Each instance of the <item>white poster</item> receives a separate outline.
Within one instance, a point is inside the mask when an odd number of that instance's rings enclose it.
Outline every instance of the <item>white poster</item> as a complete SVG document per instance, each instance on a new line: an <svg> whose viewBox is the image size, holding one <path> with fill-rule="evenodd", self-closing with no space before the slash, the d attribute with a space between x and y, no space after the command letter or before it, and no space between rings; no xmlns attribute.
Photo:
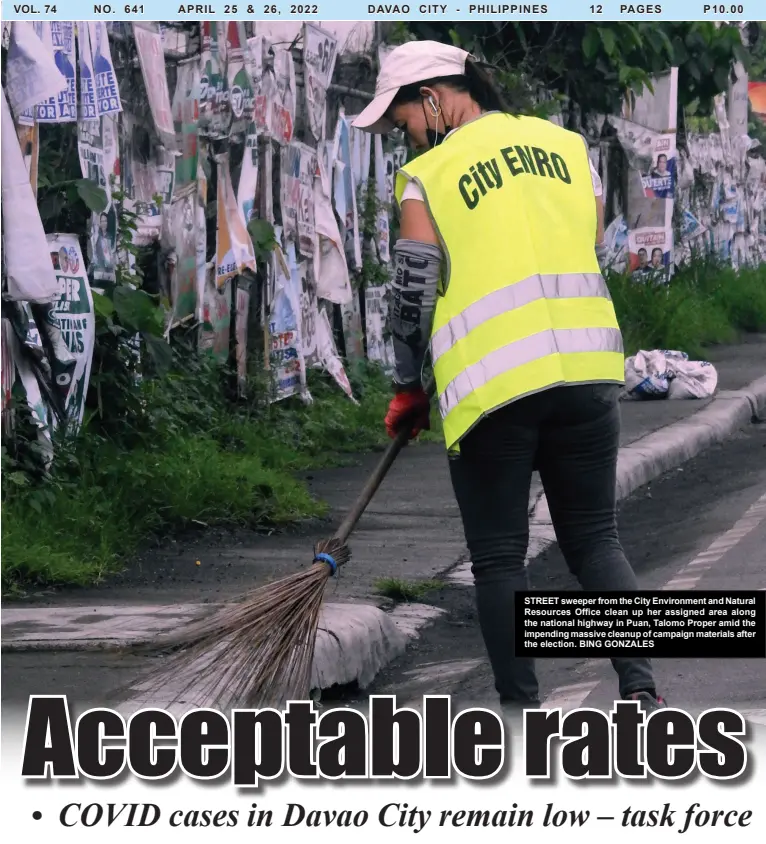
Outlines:
<svg viewBox="0 0 766 844"><path fill-rule="evenodd" d="M57 95L37 104L35 111L35 117L38 123L56 123L73 122L77 120L77 79L76 68L77 64L74 23L70 21L53 21L49 24L55 64L67 81L67 87Z"/></svg>
<svg viewBox="0 0 766 844"><path fill-rule="evenodd" d="M158 30L136 23L133 27L144 83L154 124L165 147L170 150L176 150L176 132L168 86L162 39Z"/></svg>
<svg viewBox="0 0 766 844"><path fill-rule="evenodd" d="M326 128L326 109L327 91L334 71L337 53L337 41L334 36L313 23L305 22L303 43L304 69L304 85L309 127L312 135L318 141L324 140Z"/></svg>
<svg viewBox="0 0 766 844"><path fill-rule="evenodd" d="M67 80L56 65L50 39L50 26L41 22L37 24L16 21L12 23L11 37L8 52L5 86L9 104L14 114L19 117L39 103L56 96L67 89ZM27 116L33 120L33 112Z"/></svg>
<svg viewBox="0 0 766 844"><path fill-rule="evenodd" d="M97 111L97 116L120 113L122 109L118 84L110 50L107 30L105 22L89 22L90 45L95 84L95 92Z"/></svg>

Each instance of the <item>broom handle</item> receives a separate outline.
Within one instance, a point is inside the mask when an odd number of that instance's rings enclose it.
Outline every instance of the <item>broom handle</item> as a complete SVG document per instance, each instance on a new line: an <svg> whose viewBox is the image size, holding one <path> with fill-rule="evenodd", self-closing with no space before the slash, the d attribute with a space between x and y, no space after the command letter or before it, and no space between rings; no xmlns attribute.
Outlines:
<svg viewBox="0 0 766 844"><path fill-rule="evenodd" d="M333 537L345 544L351 533L383 481L397 456L408 442L411 428L403 427L386 449L377 466L370 476L361 492ZM435 391L435 383L431 380L425 386L427 394L432 397Z"/></svg>

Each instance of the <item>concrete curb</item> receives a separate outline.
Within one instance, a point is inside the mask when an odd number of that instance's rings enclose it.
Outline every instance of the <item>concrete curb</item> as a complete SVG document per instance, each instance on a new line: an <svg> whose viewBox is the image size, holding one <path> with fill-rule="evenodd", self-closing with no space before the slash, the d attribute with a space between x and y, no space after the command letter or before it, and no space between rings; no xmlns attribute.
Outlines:
<svg viewBox="0 0 766 844"><path fill-rule="evenodd" d="M739 428L756 421L766 406L766 375L740 390L734 391L720 391L707 406L686 419L678 421L639 439L620 449L617 470L617 500L624 500L637 489L697 456L711 446L725 441ZM538 501L531 519L531 525L549 526L552 522L544 493ZM551 542L556 540L551 532Z"/></svg>
<svg viewBox="0 0 766 844"><path fill-rule="evenodd" d="M157 636L217 609L216 605L193 605L136 608L109 606L83 608L7 609L2 613L4 626L22 631L17 639L3 640L2 652L57 651L83 651L120 652L137 645L149 643ZM418 613L416 604L401 614L385 612L372 604L327 604L322 607L312 675L312 687L320 689L356 682L363 688L369 685L380 670L402 654L418 626L409 620L414 611L419 619L427 617L426 607ZM84 628L91 635L83 636Z"/></svg>

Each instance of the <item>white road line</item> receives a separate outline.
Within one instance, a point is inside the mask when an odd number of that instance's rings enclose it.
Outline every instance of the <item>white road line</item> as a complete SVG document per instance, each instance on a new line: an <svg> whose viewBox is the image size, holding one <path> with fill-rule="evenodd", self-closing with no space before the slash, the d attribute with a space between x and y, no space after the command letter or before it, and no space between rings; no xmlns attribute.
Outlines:
<svg viewBox="0 0 766 844"><path fill-rule="evenodd" d="M663 590L686 589L695 589L703 575L717 563L733 548L766 519L766 495L762 495L735 524L730 530L720 536L703 552L698 555L678 572L671 581L664 586Z"/></svg>
<svg viewBox="0 0 766 844"><path fill-rule="evenodd" d="M702 576L766 518L766 493L753 504L731 529L717 538L706 550L698 555L678 572L663 588L663 590L690 590L697 587ZM590 693L600 684L601 680L590 683L586 682L554 688L541 704L545 707L577 708L582 705ZM748 719L759 724L766 724L766 710L745 710L756 714ZM595 670L601 661L589 660L585 665L586 669L591 668ZM766 587L761 588L766 592Z"/></svg>

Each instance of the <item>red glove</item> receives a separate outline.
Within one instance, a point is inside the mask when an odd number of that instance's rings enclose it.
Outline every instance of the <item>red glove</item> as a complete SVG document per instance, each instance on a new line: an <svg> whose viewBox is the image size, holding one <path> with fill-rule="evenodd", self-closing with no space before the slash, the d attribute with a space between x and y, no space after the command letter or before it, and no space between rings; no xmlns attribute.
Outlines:
<svg viewBox="0 0 766 844"><path fill-rule="evenodd" d="M400 392L396 394L390 403L388 412L385 418L385 423L388 435L394 439L402 427L411 426L410 440L415 438L422 430L430 430L430 401L422 386L414 389Z"/></svg>

